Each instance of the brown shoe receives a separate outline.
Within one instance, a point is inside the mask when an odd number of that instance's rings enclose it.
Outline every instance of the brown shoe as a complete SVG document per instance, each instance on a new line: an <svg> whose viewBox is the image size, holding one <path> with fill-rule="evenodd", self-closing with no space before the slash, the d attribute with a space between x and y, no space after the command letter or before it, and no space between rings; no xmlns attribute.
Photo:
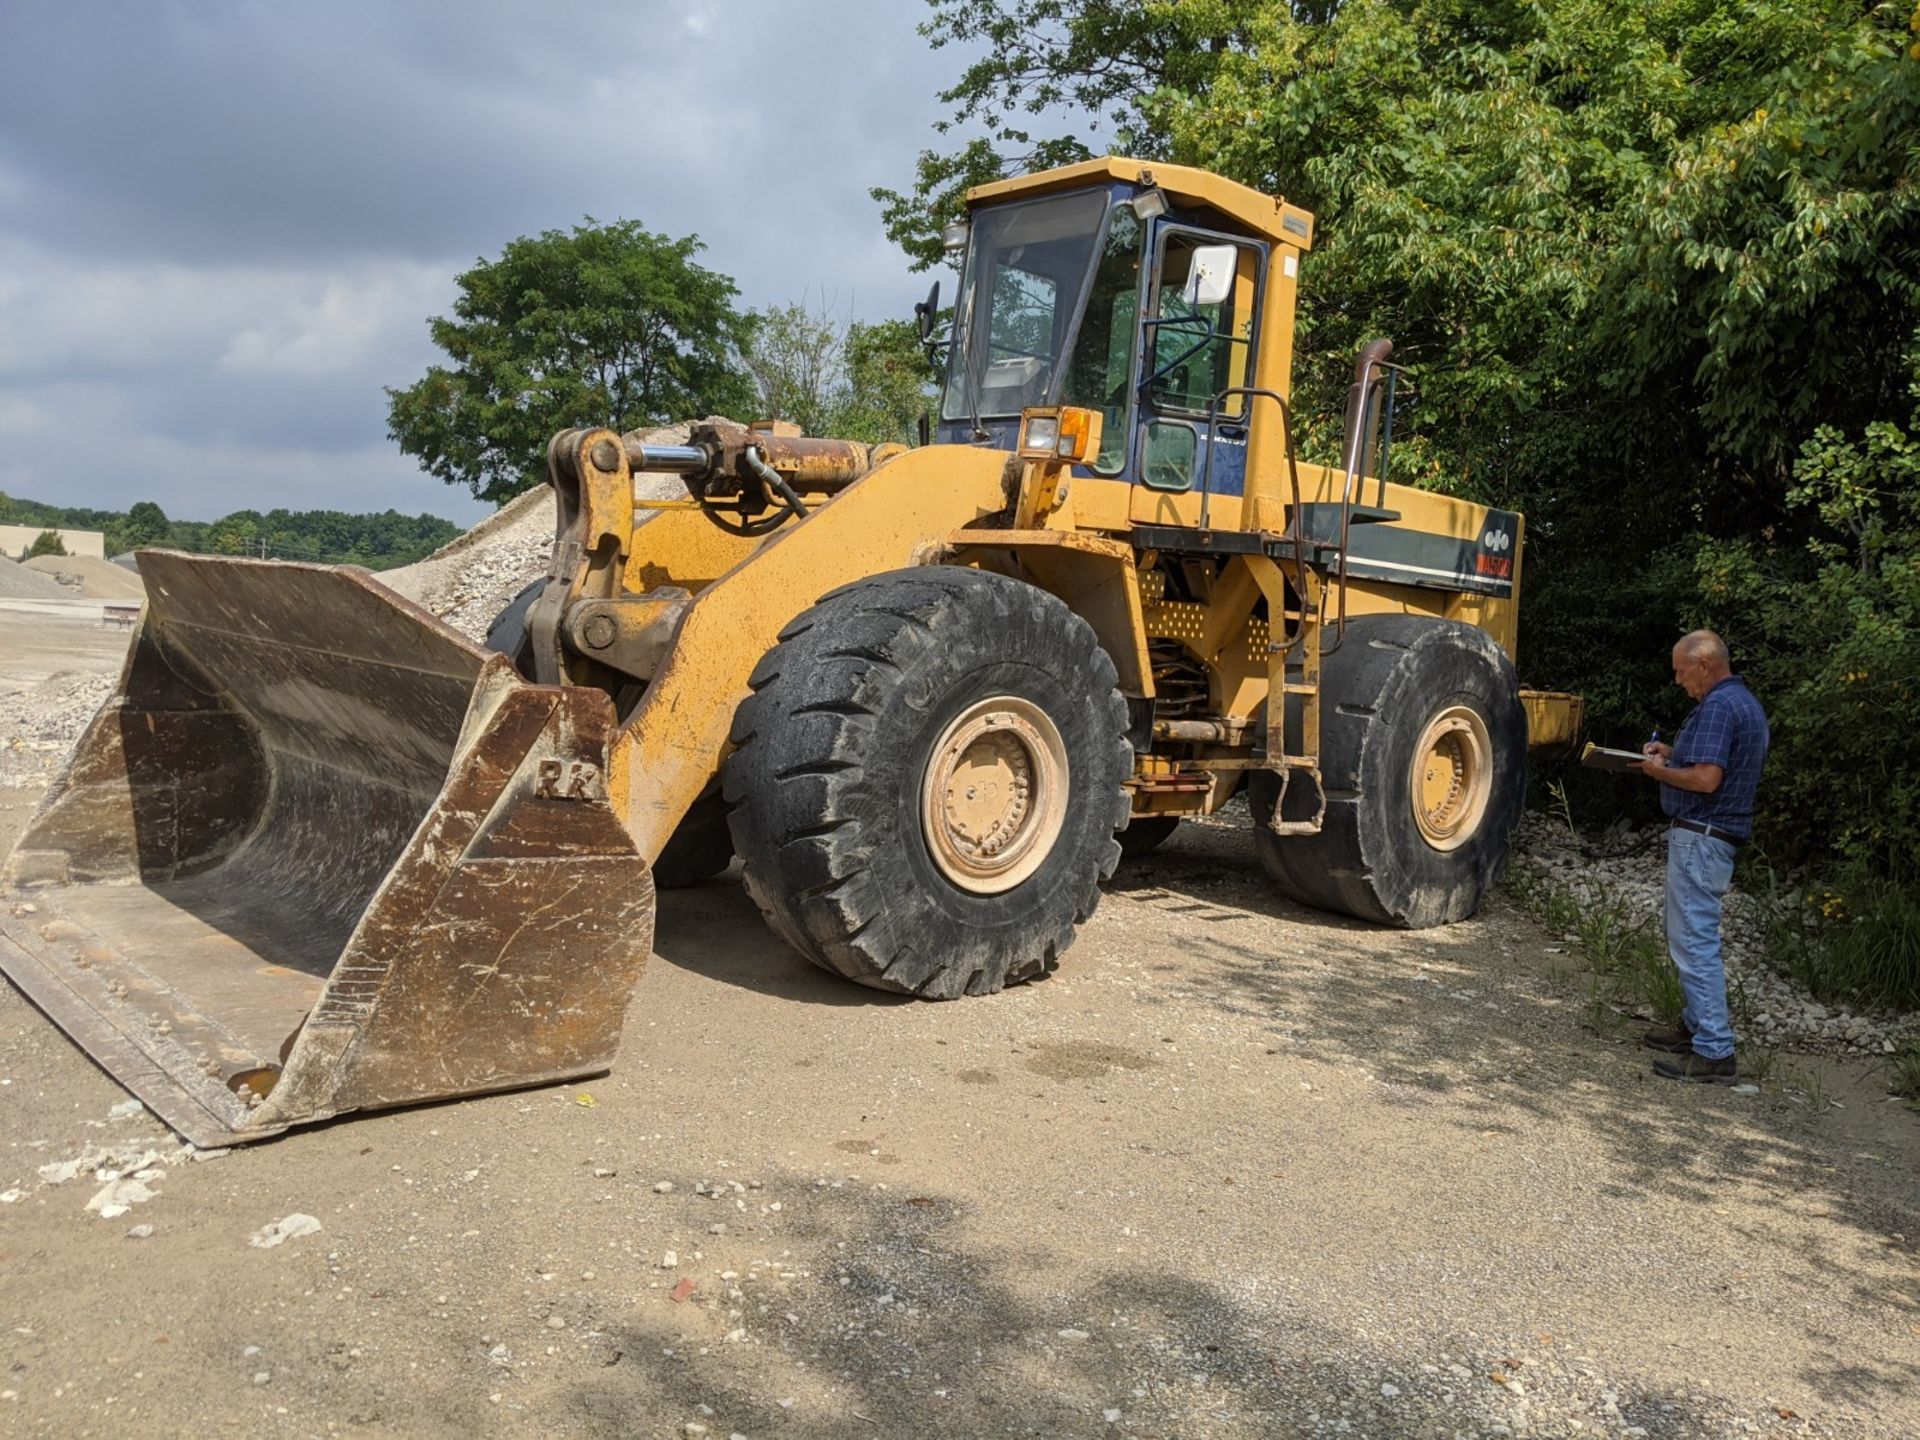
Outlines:
<svg viewBox="0 0 1920 1440"><path fill-rule="evenodd" d="M1647 1031L1642 1035L1641 1044L1646 1048L1678 1055L1692 1053L1693 1031L1682 1021L1669 1028L1660 1028Z"/></svg>
<svg viewBox="0 0 1920 1440"><path fill-rule="evenodd" d="M1660 1077L1687 1082L1732 1085L1738 1083L1737 1061L1734 1056L1717 1059L1710 1059L1690 1050L1687 1054L1667 1059L1658 1059L1653 1062L1653 1072Z"/></svg>

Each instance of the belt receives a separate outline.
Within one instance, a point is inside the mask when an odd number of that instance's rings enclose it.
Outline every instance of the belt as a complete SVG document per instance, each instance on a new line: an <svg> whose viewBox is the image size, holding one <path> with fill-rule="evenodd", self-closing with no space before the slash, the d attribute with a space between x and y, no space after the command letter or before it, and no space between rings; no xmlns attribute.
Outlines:
<svg viewBox="0 0 1920 1440"><path fill-rule="evenodd" d="M1671 820L1672 828L1694 832L1726 843L1737 849L1747 842L1746 837L1736 837L1723 827L1719 827L1682 818L1675 818Z"/></svg>

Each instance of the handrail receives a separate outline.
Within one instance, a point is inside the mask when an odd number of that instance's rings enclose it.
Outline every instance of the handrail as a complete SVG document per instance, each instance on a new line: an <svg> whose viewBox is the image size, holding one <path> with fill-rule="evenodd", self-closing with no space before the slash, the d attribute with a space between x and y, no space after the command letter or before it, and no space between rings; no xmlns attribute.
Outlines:
<svg viewBox="0 0 1920 1440"><path fill-rule="evenodd" d="M1222 407L1227 398L1238 395L1271 400L1280 408L1284 454L1290 483L1291 503L1289 523L1294 549L1293 584L1297 587L1300 610L1300 625L1295 634L1286 638L1284 606L1278 618L1287 654L1303 644L1307 634L1309 596L1307 546L1300 485L1289 401L1270 388L1231 387L1216 394L1210 403L1208 416L1209 442L1202 470L1202 528L1208 528L1213 458L1212 432L1224 417ZM1275 801L1273 820L1277 825L1293 773L1286 761L1286 693L1284 687L1286 659L1282 662L1282 692L1279 698L1281 764L1273 766L1272 735L1266 741L1267 762L1279 775L1280 792ZM1316 756L1313 772L1319 797L1319 818L1324 819L1326 801L1324 782L1320 780ZM1252 404L1248 405L1247 417L1250 423ZM1269 695L1269 714L1275 702ZM1269 616L1270 644L1273 618ZM1344 610L1340 622L1344 628Z"/></svg>
<svg viewBox="0 0 1920 1440"><path fill-rule="evenodd" d="M1209 437L1202 469L1201 502L1201 529L1210 528L1211 475L1214 451L1212 438L1220 422L1225 418L1221 404L1230 397L1244 395L1255 399L1264 398L1273 400L1280 407L1285 456L1290 478L1292 499L1291 522L1296 548L1296 566L1303 571L1306 564L1305 541L1300 515L1301 497L1289 402L1277 392L1269 389L1242 386L1229 388L1215 394L1210 402L1207 418Z"/></svg>

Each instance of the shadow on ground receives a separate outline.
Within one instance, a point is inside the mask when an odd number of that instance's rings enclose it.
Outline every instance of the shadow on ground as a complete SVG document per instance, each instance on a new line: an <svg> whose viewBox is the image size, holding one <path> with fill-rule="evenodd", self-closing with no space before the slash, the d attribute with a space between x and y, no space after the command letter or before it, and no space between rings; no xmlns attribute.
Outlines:
<svg viewBox="0 0 1920 1440"><path fill-rule="evenodd" d="M1200 997L1213 1009L1269 1036L1277 1052L1372 1073L1391 1103L1461 1132L1465 1144L1542 1125L1578 1133L1600 1156L1601 1193L1624 1199L1662 1198L1704 1208L1742 1192L1763 1202L1742 1212L1764 1214L1777 1199L1851 1229L1852 1245L1838 1248L1809 1239L1804 1225L1752 1223L1741 1234L1770 1248L1788 1281L1920 1319L1920 1295L1898 1277L1920 1229L1912 1177L1880 1156L1843 1144L1815 1117L1772 1098L1655 1080L1632 1032L1604 1034L1593 1024L1575 957L1549 962L1540 929L1497 897L1474 922L1411 935L1305 909L1274 893L1258 866L1245 825L1187 825L1160 851L1123 863L1079 953L1066 957L1067 975L1120 906L1134 906L1159 934L1149 971L1165 984L1134 987L1130 1002L1150 1008ZM662 897L658 953L669 963L768 994L824 1006L918 1004L848 984L808 966L767 932L735 876ZM1211 1338L1197 1342L1196 1374L1218 1372L1238 1411L1284 1426L1267 1393L1273 1365L1315 1367L1314 1354L1341 1349L1334 1336L1300 1334L1281 1347L1283 1358L1248 1358L1236 1339L1252 1322L1223 1297L1200 1295L1177 1276L1114 1272L1100 1293L1104 1311L1152 1317L1161 1336L1203 1323L1179 1317L1188 1306L1217 1317ZM1841 1356L1797 1378L1833 1404L1866 1405L1920 1387L1920 1362L1876 1364ZM952 1253L945 1262L991 1317L986 1331L1031 1336L1032 1310L1002 1294L978 1265ZM1009 1374L1031 1367L1072 1372L1087 1351L1009 1339L987 1364ZM931 1326L898 1354L896 1367L925 1367ZM1018 1396L1005 1416L1053 1414L1043 1393ZM966 1357L955 1353L931 1366L945 1374L970 1374ZM864 1374L880 1338L861 1339ZM1409 1395L1398 1418L1420 1413Z"/></svg>
<svg viewBox="0 0 1920 1440"><path fill-rule="evenodd" d="M1257 1307L1183 1274L1149 1267L1109 1267L1073 1293L1040 1291L1025 1278L1041 1265L1015 1238L993 1245L990 1260L967 1241L963 1206L949 1198L848 1189L820 1192L803 1226L789 1233L793 1269L811 1272L803 1297L760 1305L771 1274L743 1286L744 1304L715 1303L700 1335L689 1338L686 1325L613 1324L601 1333L601 1370L565 1396L569 1431L605 1437L676 1430L686 1420L709 1424L712 1434L1048 1435L1155 1434L1281 1436L1341 1430L1357 1435L1448 1436L1525 1423L1528 1393L1552 1386L1559 1402L1590 1413L1606 1430L1636 1424L1649 1436L1693 1434L1732 1415L1722 1400L1694 1391L1685 1402L1615 1389L1609 1413L1602 1384L1542 1357L1512 1357L1468 1336L1442 1340L1435 1351L1452 1359L1427 1371L1393 1362L1353 1334L1330 1331L1271 1294ZM723 1338L737 1324L748 1332L737 1344Z"/></svg>

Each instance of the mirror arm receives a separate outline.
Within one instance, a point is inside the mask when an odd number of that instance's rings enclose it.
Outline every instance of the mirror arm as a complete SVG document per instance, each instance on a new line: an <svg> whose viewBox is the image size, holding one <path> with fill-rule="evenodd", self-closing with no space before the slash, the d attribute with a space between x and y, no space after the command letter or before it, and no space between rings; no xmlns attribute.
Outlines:
<svg viewBox="0 0 1920 1440"><path fill-rule="evenodd" d="M1209 325L1195 342L1171 360L1160 366L1142 381L1140 389L1143 396L1175 368L1199 352L1215 340L1225 339L1232 343L1249 343L1240 337L1230 336L1213 328ZM1163 326L1179 330L1200 317L1151 317L1141 322L1143 330Z"/></svg>

